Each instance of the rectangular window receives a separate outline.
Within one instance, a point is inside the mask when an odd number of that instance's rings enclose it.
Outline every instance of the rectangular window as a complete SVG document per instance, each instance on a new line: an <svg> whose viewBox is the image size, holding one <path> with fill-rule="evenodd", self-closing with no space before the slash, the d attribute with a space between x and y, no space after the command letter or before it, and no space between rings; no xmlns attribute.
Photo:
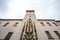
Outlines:
<svg viewBox="0 0 60 40"><path fill-rule="evenodd" d="M56 26L58 26L55 22L51 22Z"/></svg>
<svg viewBox="0 0 60 40"><path fill-rule="evenodd" d="M9 40L13 33L14 32L9 32L5 38L4 40Z"/></svg>
<svg viewBox="0 0 60 40"><path fill-rule="evenodd" d="M10 23L8 21L7 23L2 26L6 26Z"/></svg>
<svg viewBox="0 0 60 40"><path fill-rule="evenodd" d="M45 26L43 22L40 22L42 26Z"/></svg>
<svg viewBox="0 0 60 40"><path fill-rule="evenodd" d="M48 39L54 39L51 35L49 31L45 31L45 32L48 37Z"/></svg>
<svg viewBox="0 0 60 40"><path fill-rule="evenodd" d="M53 26L48 22L46 23L50 26Z"/></svg>
<svg viewBox="0 0 60 40"><path fill-rule="evenodd" d="M14 27L16 27L18 23L17 21L14 25Z"/></svg>
<svg viewBox="0 0 60 40"><path fill-rule="evenodd" d="M60 33L59 33L56 31L54 31L55 33L59 38L60 40Z"/></svg>

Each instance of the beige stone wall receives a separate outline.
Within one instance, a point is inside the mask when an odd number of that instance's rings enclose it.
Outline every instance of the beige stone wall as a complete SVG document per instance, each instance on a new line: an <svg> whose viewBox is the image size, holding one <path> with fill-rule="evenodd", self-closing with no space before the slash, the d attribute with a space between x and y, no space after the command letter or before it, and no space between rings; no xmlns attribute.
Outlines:
<svg viewBox="0 0 60 40"><path fill-rule="evenodd" d="M22 21L20 20L21 21L17 20L13 21L12 19L6 21L5 19L5 21L3 20L4 21L0 20L0 39L4 39L8 33L9 32L13 32L13 34L10 38L9 40L20 40L21 33L23 28L24 22L26 22L30 17L32 20L35 24L35 25L37 32L38 40L60 40L58 36L54 33L54 31L58 31L60 34L60 25L59 25L58 24L60 24L60 23L60 22L58 22L56 23L56 21L54 20L49 19L48 21L48 19L44 20L46 19L41 20L40 18L39 22L34 13L35 12L28 12L30 11L26 12L26 14L23 20ZM48 39L48 37L45 32L45 31L49 31L52 36L54 39ZM8 22L10 23L8 25L4 27L3 25L7 23ZM18 22L17 26L16 27L12 26L17 22ZM59 26L55 26L52 22L54 22L58 25ZM40 22L43 22L45 26L42 26ZM50 26L45 22L49 22L52 26ZM11 21L10 22L10 20L11 20Z"/></svg>

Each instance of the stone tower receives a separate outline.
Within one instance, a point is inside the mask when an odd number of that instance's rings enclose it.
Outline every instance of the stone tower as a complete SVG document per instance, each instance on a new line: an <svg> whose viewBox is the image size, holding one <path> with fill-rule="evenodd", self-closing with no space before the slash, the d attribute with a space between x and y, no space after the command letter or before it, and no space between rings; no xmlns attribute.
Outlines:
<svg viewBox="0 0 60 40"><path fill-rule="evenodd" d="M34 12L36 11L33 10L27 10L26 13L26 15L24 19L24 27L23 27L20 40L38 40L37 35L36 27L35 26L35 22L34 22L36 19Z"/></svg>

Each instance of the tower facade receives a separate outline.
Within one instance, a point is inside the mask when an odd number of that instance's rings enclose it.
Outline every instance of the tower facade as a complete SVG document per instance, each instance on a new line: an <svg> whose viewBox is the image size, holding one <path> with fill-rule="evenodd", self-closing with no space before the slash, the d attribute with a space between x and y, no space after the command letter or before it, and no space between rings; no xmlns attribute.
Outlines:
<svg viewBox="0 0 60 40"><path fill-rule="evenodd" d="M33 10L27 10L26 13L25 17L23 18L25 19L0 19L0 40L60 40L60 20L48 19L37 19L35 15L35 11Z"/></svg>

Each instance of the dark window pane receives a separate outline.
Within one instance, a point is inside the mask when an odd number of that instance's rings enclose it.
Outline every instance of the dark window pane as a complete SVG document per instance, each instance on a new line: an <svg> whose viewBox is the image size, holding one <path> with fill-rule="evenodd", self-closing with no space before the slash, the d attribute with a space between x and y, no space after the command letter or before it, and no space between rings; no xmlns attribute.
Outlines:
<svg viewBox="0 0 60 40"><path fill-rule="evenodd" d="M56 26L58 26L55 22L51 22Z"/></svg>
<svg viewBox="0 0 60 40"><path fill-rule="evenodd" d="M14 27L16 27L18 23L17 21L14 25Z"/></svg>
<svg viewBox="0 0 60 40"><path fill-rule="evenodd" d="M56 31L54 31L55 33L59 38L60 40L60 33L59 33Z"/></svg>
<svg viewBox="0 0 60 40"><path fill-rule="evenodd" d="M6 26L10 23L8 22L4 25L2 26Z"/></svg>
<svg viewBox="0 0 60 40"><path fill-rule="evenodd" d="M48 22L46 23L50 26L53 26Z"/></svg>
<svg viewBox="0 0 60 40"><path fill-rule="evenodd" d="M40 22L42 26L45 26L43 22Z"/></svg>
<svg viewBox="0 0 60 40"><path fill-rule="evenodd" d="M54 39L51 35L49 31L45 31L45 32L48 37L48 39Z"/></svg>
<svg viewBox="0 0 60 40"><path fill-rule="evenodd" d="M11 36L13 33L14 32L9 32L5 38L4 40L9 40Z"/></svg>

